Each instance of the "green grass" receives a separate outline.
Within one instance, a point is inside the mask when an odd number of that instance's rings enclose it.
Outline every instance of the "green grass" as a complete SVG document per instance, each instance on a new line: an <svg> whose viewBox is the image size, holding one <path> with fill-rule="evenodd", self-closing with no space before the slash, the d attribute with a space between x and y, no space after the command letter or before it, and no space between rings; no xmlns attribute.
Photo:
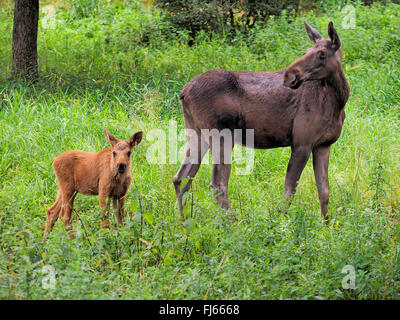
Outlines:
<svg viewBox="0 0 400 320"><path fill-rule="evenodd" d="M187 33L174 31L155 12L136 4L104 4L92 12L80 11L76 0L73 7L56 9L56 29L39 28L38 50L41 80L34 87L10 80L11 63L12 12L10 8L0 9L0 198L0 299L353 299L400 299L400 186L400 115L400 39L400 6L391 4L386 6L356 7L356 29L342 29L342 13L321 14L309 13L288 23L285 16L271 20L266 27L257 26L250 34L229 39L221 35L208 36L200 33L193 47L187 46ZM148 151L154 143L145 134L156 128L168 131L169 121L176 121L179 132L184 129L178 96L185 83L199 73L216 68L262 71L272 71L284 68L311 46L302 23L304 19L327 37L327 23L333 20L343 44L343 64L351 89L342 136L332 147L330 166L331 197L329 211L333 222L327 228L320 218L318 197L310 160L303 173L294 201L287 215L278 214L277 209L282 201L285 172L290 153L290 149L256 150L254 172L250 175L237 175L234 166L229 186L231 205L240 222L234 226L220 208L208 187L212 166L202 165L187 200L187 212L190 218L183 229L180 225L172 179L181 163L160 165L148 162ZM58 221L46 244L41 242L47 208L55 201L57 191L56 177L52 169L52 158L67 150L76 149L96 152L107 146L103 126L120 138L127 138L139 128L145 132L144 139L134 152L132 170L134 180L128 194L126 207L131 216L120 230L99 230L100 216L97 197L78 195L75 205L82 221L75 218L74 227L77 239L71 241ZM356 272L356 289L348 290L342 288L344 265L352 265ZM44 289L41 282L47 278L42 267L51 265L56 269L56 289Z"/></svg>

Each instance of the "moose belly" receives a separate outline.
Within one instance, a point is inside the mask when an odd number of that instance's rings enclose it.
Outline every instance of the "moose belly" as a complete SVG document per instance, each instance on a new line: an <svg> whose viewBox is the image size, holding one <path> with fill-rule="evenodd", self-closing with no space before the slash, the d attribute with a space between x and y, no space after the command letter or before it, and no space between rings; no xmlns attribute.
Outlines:
<svg viewBox="0 0 400 320"><path fill-rule="evenodd" d="M290 146L292 142L293 119L290 110L282 108L277 111L274 109L271 111L266 109L265 106L252 106L241 112L237 111L238 107L234 108L229 112L223 112L218 115L215 122L211 121L204 123L204 128L213 128L220 131L229 130L234 136L235 143L248 147L264 149L274 148Z"/></svg>
<svg viewBox="0 0 400 320"><path fill-rule="evenodd" d="M252 140L248 138L245 139L244 145L255 148L264 149L283 147L290 146L292 143L293 121L292 108L287 108L283 107L279 108L274 107L268 108L264 106L260 106L256 105L243 112L243 118L248 137L252 132L254 137L253 141L253 145L251 145ZM247 135L244 131L242 135Z"/></svg>
<svg viewBox="0 0 400 320"><path fill-rule="evenodd" d="M242 132L238 134L237 132L235 135L235 143L248 147L260 149L266 149L282 147L286 147L291 145L292 137L290 130L278 132L274 132L268 129L263 128L259 129L246 128L246 130L242 130Z"/></svg>
<svg viewBox="0 0 400 320"><path fill-rule="evenodd" d="M79 193L87 195L98 195L98 184L97 179L75 179L75 188Z"/></svg>
<svg viewBox="0 0 400 320"><path fill-rule="evenodd" d="M277 136L270 134L263 134L265 135L255 136L254 147L257 148L262 149L266 149L290 146L291 142L291 140L287 137Z"/></svg>
<svg viewBox="0 0 400 320"><path fill-rule="evenodd" d="M96 186L78 186L77 191L82 194L87 195L98 195L98 187Z"/></svg>

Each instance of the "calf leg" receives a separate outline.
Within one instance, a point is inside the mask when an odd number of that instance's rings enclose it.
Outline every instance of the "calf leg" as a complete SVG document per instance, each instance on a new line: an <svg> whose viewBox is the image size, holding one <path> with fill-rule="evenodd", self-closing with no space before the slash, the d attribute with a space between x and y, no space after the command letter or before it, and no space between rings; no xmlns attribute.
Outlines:
<svg viewBox="0 0 400 320"><path fill-rule="evenodd" d="M194 135L188 136L188 140L186 148L186 155L184 160L181 166L176 175L173 179L173 182L178 202L178 208L181 220L182 221L186 220L183 214L183 205L182 200L184 193L188 191L192 182L193 177L194 178L198 171L202 160L209 147L207 143L204 138L201 134L200 131L196 131ZM181 182L189 176L188 182L181 188Z"/></svg>
<svg viewBox="0 0 400 320"><path fill-rule="evenodd" d="M313 154L313 165L317 188L318 190L320 203L321 213L322 218L328 222L327 211L328 211L329 193L329 189L328 170L330 150L330 146L319 146L314 148L312 152Z"/></svg>
<svg viewBox="0 0 400 320"><path fill-rule="evenodd" d="M111 203L111 199L108 199L108 202L106 203L108 193L105 189L100 187L99 190L99 205L101 210L102 218L103 218L100 225L100 228L110 228L110 224L108 220L109 216L109 208Z"/></svg>
<svg viewBox="0 0 400 320"><path fill-rule="evenodd" d="M124 204L125 206L126 195L122 197L121 197L118 202L118 209L121 219L121 225L123 222L125 217Z"/></svg>
<svg viewBox="0 0 400 320"><path fill-rule="evenodd" d="M307 146L301 146L299 147L292 147L292 151L286 174L284 192L284 194L287 198L287 203L284 210L286 211L290 205L292 199L296 191L297 186L302 172L309 158L311 152L311 148Z"/></svg>
<svg viewBox="0 0 400 320"><path fill-rule="evenodd" d="M72 225L72 215L73 205L76 194L76 192L72 190L64 191L66 190L61 190L62 194L62 209L61 213L60 218L67 231L70 235L71 239L73 239L74 238Z"/></svg>
<svg viewBox="0 0 400 320"><path fill-rule="evenodd" d="M46 218L46 222L45 229L43 235L43 241L45 241L45 236L50 232L58 218L61 210L61 202L62 202L61 198L61 194L59 191L55 202L48 210Z"/></svg>
<svg viewBox="0 0 400 320"><path fill-rule="evenodd" d="M121 226L123 222L124 215L124 211L123 207L125 202L125 197L122 197L118 199L117 198L113 198L113 208L115 217L117 221L118 226Z"/></svg>

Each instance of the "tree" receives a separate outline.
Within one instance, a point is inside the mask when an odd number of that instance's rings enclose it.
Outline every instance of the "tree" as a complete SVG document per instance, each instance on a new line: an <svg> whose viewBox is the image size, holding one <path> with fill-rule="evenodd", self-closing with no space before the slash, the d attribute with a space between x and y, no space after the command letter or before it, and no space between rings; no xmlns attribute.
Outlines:
<svg viewBox="0 0 400 320"><path fill-rule="evenodd" d="M15 0L14 16L13 37L12 60L13 61L12 68L14 77L21 78L35 82L38 78L37 49L37 39L39 10L39 0Z"/></svg>

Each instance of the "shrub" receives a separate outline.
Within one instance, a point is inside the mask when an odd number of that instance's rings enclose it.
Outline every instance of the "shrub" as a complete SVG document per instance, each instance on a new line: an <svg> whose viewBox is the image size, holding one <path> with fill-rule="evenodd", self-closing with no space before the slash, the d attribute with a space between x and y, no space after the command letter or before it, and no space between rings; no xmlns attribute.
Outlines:
<svg viewBox="0 0 400 320"><path fill-rule="evenodd" d="M267 1L245 0L240 1L236 0L214 0L210 1L202 0L156 0L155 4L165 11L165 19L171 22L176 28L189 30L193 38L200 30L211 31L226 31L234 34L238 30L245 31L253 27L256 22L265 22L270 15L277 16L285 9L289 11L297 10L301 0Z"/></svg>

